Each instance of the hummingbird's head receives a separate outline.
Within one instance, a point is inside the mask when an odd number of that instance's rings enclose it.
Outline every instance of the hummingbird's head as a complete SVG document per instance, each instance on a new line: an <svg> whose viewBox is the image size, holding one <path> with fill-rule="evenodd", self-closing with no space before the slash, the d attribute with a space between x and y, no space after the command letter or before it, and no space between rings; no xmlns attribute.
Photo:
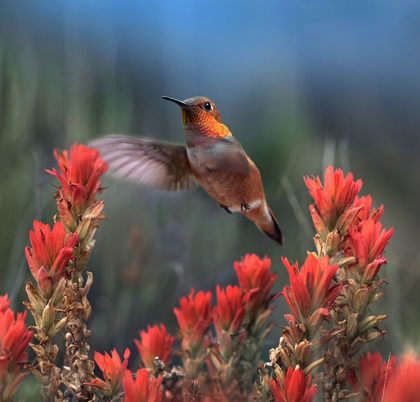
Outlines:
<svg viewBox="0 0 420 402"><path fill-rule="evenodd" d="M183 101L180 101L169 97L163 96L163 99L171 101L178 104L181 108L182 113L183 127L188 140L194 137L201 136L217 138L221 138L232 135L227 126L224 125L221 120L220 114L215 104L208 98L200 96L189 98Z"/></svg>

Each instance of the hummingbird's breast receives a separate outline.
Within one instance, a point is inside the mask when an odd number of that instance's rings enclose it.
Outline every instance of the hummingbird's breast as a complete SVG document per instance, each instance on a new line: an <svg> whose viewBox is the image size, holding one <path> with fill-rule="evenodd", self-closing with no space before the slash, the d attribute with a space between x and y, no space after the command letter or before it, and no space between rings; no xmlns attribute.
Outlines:
<svg viewBox="0 0 420 402"><path fill-rule="evenodd" d="M202 146L196 146L187 148L187 153L192 172L196 180L211 197L219 204L227 207L233 212L240 211L243 203L256 205L265 202L265 197L260 174L255 165L245 152L237 140L232 136L227 138L219 139Z"/></svg>

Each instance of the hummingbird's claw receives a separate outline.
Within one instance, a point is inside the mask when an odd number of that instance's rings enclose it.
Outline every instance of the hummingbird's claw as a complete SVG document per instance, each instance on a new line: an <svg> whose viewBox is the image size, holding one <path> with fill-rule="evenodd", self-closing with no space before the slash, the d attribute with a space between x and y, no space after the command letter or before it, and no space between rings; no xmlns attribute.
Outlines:
<svg viewBox="0 0 420 402"><path fill-rule="evenodd" d="M241 207L241 211L245 212L251 209L249 205L247 204L245 203L247 202L242 202Z"/></svg>

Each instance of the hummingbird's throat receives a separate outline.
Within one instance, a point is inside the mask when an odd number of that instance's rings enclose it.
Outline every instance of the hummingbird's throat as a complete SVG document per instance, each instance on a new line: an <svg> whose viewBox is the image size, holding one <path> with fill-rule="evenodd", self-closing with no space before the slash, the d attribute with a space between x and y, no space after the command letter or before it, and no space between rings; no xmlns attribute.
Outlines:
<svg viewBox="0 0 420 402"><path fill-rule="evenodd" d="M216 121L214 117L209 113L205 112L193 113L185 113L184 110L182 114L183 122L183 127L186 132L194 133L195 135L199 135L207 137L216 138L222 138L227 137L232 135L230 131L227 126L220 122Z"/></svg>

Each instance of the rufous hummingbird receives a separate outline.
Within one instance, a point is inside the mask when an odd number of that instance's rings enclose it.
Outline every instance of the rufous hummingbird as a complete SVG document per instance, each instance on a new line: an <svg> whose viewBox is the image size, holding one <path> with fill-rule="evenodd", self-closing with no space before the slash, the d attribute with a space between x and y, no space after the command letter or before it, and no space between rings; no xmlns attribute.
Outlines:
<svg viewBox="0 0 420 402"><path fill-rule="evenodd" d="M219 111L214 103L206 97L198 96L181 101L166 96L162 97L177 104L181 107L183 126L186 139L186 146L125 136L111 136L93 141L91 145L99 151L102 158L109 163L110 168L116 175L144 184L170 191L176 191L195 187L199 185L223 208L229 213L239 212L255 223L258 228L277 243L283 246L283 236L277 221L267 203L259 170L227 127L222 122Z"/></svg>

